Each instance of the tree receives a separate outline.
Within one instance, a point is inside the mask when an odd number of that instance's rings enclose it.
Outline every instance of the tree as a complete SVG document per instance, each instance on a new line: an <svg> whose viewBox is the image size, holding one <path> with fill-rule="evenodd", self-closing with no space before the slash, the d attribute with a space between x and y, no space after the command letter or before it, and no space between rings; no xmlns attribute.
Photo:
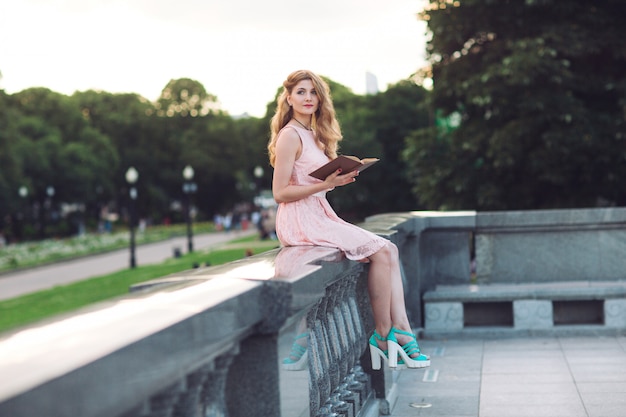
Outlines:
<svg viewBox="0 0 626 417"><path fill-rule="evenodd" d="M17 144L17 126L21 115L10 104L10 98L4 91L0 89L0 203L0 231L9 242L16 238L20 238L20 229L17 218L23 216L24 202L18 195L18 188L28 186L27 179L22 177L22 161L15 156Z"/></svg>
<svg viewBox="0 0 626 417"><path fill-rule="evenodd" d="M111 173L117 168L118 156L109 139L89 125L72 99L44 88L28 89L11 96L12 108L19 113L15 127L13 156L19 161L22 179L29 184L30 194L39 207L43 207L48 197L47 193L48 187L54 187L54 200L66 203L86 204L94 200L98 187L110 188ZM44 212L40 209L39 226L43 233Z"/></svg>
<svg viewBox="0 0 626 417"><path fill-rule="evenodd" d="M235 121L219 109L216 96L208 93L202 84L194 80L185 78L176 80L171 80L165 88L156 104L158 120L165 137L158 151L160 167L164 196L181 196L182 170L187 165L191 165L195 171L194 181L199 187L194 199L204 215L210 216L221 210L229 208L239 200L238 175L231 167L245 165L242 159L246 154L240 152L247 147L242 141L242 137L236 134Z"/></svg>
<svg viewBox="0 0 626 417"><path fill-rule="evenodd" d="M204 87L200 82L187 78L172 79L162 91L161 95L156 104L158 115L171 117L176 115L196 117L206 115L212 110L217 110L217 97L208 93Z"/></svg>
<svg viewBox="0 0 626 417"><path fill-rule="evenodd" d="M382 148L380 156L382 160L380 171L376 177L378 181L374 184L376 193L373 197L374 204L369 207L376 213L413 210L420 208L420 197L412 193L410 178L407 174L407 164L403 157L406 138L414 130L428 126L428 110L426 106L427 92L423 87L419 86L411 79L407 79L390 86L385 92L369 97L366 103L372 115L368 119L370 128L374 133L375 138Z"/></svg>
<svg viewBox="0 0 626 417"><path fill-rule="evenodd" d="M415 132L409 140L406 155L414 182L414 191L431 209L528 209L591 206L599 204L622 204L626 201L620 182L626 173L625 148L626 73L622 70L626 65L626 28L623 24L624 4L619 0L586 1L530 0L467 0L447 1L430 1L430 8L422 13L433 35L428 46L433 78L432 107L440 122L458 114L462 123L455 129L443 129L445 123Z"/></svg>
<svg viewBox="0 0 626 417"><path fill-rule="evenodd" d="M157 117L155 105L137 94L114 94L105 92L87 91L74 93L73 97L81 113L91 126L109 138L119 157L119 161L109 173L107 177L108 182L99 188L98 198L104 203L115 202L115 209L122 211L128 204L128 185L125 179L125 171L132 166L139 170L140 179L136 186L139 191L138 210L142 217L154 217L160 220L169 207L169 201L162 190L161 171L163 160L162 154L170 151L165 143L169 136L164 121ZM100 204L95 204L91 209L99 211ZM159 213L153 216L153 212Z"/></svg>
<svg viewBox="0 0 626 417"><path fill-rule="evenodd" d="M20 161L14 158L15 136L16 122L20 115L9 106L9 98L2 89L0 91L0 167L3 167L0 171L0 218L4 218L8 214L17 209L16 199L17 191L15 187L19 182L19 176L21 168Z"/></svg>
<svg viewBox="0 0 626 417"><path fill-rule="evenodd" d="M372 171L360 176L353 186L328 194L334 206L344 217L354 220L360 220L369 215L383 212L413 210L418 209L418 201L412 193L410 183L407 177L403 153L406 136L414 130L428 125L428 114L424 104L426 91L411 80L407 79L390 86L385 92L367 96L356 95L345 87L329 80L334 102L345 139L339 144L341 153L363 157L377 157L381 160Z"/></svg>
<svg viewBox="0 0 626 417"><path fill-rule="evenodd" d="M370 120L371 114L367 106L367 98L353 93L350 88L326 78L330 88L339 123L341 127L343 138L339 145L338 153L357 156L361 158L368 157L380 157L382 152L380 144L376 141L375 130ZM348 187L340 187L327 195L335 210L344 218L350 221L361 221L366 216L373 213L373 206L378 199L377 180L381 176L370 173L364 175ZM382 161L377 164L375 169L380 173L380 169L387 161L382 157Z"/></svg>

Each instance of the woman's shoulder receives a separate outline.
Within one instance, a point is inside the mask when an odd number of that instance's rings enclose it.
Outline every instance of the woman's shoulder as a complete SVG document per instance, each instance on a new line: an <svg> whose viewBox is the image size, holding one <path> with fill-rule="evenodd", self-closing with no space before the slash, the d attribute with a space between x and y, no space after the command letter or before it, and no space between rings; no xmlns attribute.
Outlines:
<svg viewBox="0 0 626 417"><path fill-rule="evenodd" d="M278 140L284 137L289 139L287 140L294 140L296 139L301 140L300 135L296 128L294 126L290 125L286 125L278 132L277 139Z"/></svg>
<svg viewBox="0 0 626 417"><path fill-rule="evenodd" d="M286 125L279 131L276 140L277 144L289 144L300 147L303 142L297 130L290 125Z"/></svg>

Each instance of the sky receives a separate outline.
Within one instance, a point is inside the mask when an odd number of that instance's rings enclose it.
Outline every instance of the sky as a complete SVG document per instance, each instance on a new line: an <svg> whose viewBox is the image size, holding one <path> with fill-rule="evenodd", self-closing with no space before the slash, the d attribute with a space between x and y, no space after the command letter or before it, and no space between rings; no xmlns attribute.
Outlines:
<svg viewBox="0 0 626 417"><path fill-rule="evenodd" d="M201 83L209 93L217 96L221 108L233 115L247 114L260 118L288 74L297 69L308 69L349 87L356 94L366 94L366 72L375 74L380 92L389 85L406 78L425 65L426 25L416 17L425 4L424 0L320 0L313 1L289 0L0 0L0 88L11 94L32 87L46 87L56 92L69 95L91 89L115 93L137 93L153 102L171 79L190 78Z"/></svg>

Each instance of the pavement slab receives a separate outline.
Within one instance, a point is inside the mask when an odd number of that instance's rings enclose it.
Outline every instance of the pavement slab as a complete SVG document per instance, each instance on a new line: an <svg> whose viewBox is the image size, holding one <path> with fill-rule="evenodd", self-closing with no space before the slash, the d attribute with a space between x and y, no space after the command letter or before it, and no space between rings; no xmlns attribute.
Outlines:
<svg viewBox="0 0 626 417"><path fill-rule="evenodd" d="M558 337L420 340L421 351L431 355L431 367L424 370L402 370L398 377L398 396L390 415L394 417L425 416L468 417L626 417L626 337L582 337Z"/></svg>

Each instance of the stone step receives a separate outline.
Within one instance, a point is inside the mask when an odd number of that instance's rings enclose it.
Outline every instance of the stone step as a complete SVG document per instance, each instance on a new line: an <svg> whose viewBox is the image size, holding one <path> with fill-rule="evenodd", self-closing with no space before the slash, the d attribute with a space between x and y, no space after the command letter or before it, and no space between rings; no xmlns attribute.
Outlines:
<svg viewBox="0 0 626 417"><path fill-rule="evenodd" d="M571 281L573 282L505 284L457 285L439 286L434 290L426 292L423 297L425 312L425 334L429 335L466 331L487 330L497 328L504 331L556 330L579 326L594 330L608 329L626 332L626 281Z"/></svg>

